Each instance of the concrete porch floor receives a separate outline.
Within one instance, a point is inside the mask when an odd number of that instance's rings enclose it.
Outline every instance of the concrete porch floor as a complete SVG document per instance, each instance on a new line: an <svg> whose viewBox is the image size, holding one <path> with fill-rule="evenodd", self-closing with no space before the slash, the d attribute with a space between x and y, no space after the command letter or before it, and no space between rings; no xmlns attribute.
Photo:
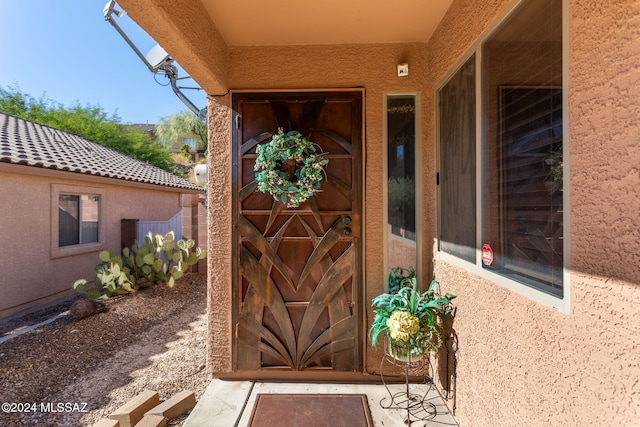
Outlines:
<svg viewBox="0 0 640 427"><path fill-rule="evenodd" d="M185 422L183 427L247 427L252 413L257 394L281 393L298 394L366 394L374 426L379 427L405 426L406 410L390 409L383 409L380 404L381 400L386 397L388 403L389 393L383 384L343 384L321 383L294 383L239 381L226 381L214 378ZM436 416L427 421L417 421L410 424L414 427L433 426L458 426L449 412L441 396L435 388L425 384L410 384L410 393L423 394L429 389L426 400L435 406ZM406 390L405 384L389 384L389 389L393 394ZM329 417L327 427L335 425ZM286 419L281 426L287 426Z"/></svg>

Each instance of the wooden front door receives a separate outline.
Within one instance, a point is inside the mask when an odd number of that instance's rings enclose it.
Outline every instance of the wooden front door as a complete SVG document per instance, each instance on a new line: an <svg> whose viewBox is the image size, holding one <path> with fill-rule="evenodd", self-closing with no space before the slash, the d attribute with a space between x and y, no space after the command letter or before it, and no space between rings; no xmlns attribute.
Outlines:
<svg viewBox="0 0 640 427"><path fill-rule="evenodd" d="M234 159L234 269L235 273L233 318L234 328L233 362L235 371L253 371L278 370L285 373L282 378L295 378L295 372L346 372L361 371L362 313L361 304L362 137L362 92L336 92L269 93L239 93L232 96L235 123L233 135ZM317 145L329 161L320 192L297 208L289 208L269 195L257 191L254 169L256 146L270 141L280 127L286 132L295 130Z"/></svg>

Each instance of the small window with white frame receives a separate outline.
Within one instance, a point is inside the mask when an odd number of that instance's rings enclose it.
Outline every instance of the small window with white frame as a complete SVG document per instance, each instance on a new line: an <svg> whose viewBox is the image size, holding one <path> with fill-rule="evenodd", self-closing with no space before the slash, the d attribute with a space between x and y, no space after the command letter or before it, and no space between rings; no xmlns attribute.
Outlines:
<svg viewBox="0 0 640 427"><path fill-rule="evenodd" d="M99 250L105 246L105 229L102 214L102 208L104 201L105 190L101 188L60 184L52 184L51 202L51 254L52 258L74 255Z"/></svg>
<svg viewBox="0 0 640 427"><path fill-rule="evenodd" d="M58 243L59 247L88 244L99 242L100 195L86 194L60 194L58 200L58 212L59 218L58 237L59 235Z"/></svg>

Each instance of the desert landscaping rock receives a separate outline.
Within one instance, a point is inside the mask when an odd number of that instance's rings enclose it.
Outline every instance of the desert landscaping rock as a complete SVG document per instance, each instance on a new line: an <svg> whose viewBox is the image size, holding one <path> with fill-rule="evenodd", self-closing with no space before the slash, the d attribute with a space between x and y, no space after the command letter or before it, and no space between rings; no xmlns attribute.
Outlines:
<svg viewBox="0 0 640 427"><path fill-rule="evenodd" d="M91 426L146 390L158 391L161 402L185 390L193 391L198 400L211 380L205 369L206 347L206 276L199 274L187 274L172 288L160 285L140 290L136 295L115 298L105 301L106 311L77 320L70 316L64 316L53 322L0 344L0 402L23 403L17 412L0 412L0 427L41 425L55 427ZM185 415L168 421L167 426L179 426L187 419ZM47 315L53 316L70 308L69 302L55 310L47 310ZM33 323L43 320L32 314Z"/></svg>
<svg viewBox="0 0 640 427"><path fill-rule="evenodd" d="M98 313L105 311L106 307L104 303L88 300L84 298L79 298L73 302L69 310L69 315L78 320L89 316Z"/></svg>

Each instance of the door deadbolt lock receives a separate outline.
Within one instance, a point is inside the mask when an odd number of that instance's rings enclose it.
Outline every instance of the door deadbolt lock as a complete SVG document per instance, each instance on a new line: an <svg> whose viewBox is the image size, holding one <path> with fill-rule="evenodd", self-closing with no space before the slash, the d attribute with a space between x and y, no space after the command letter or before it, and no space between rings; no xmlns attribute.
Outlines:
<svg viewBox="0 0 640 427"><path fill-rule="evenodd" d="M342 218L342 220L343 224L348 225L352 222L352 220L350 216L346 216Z"/></svg>

